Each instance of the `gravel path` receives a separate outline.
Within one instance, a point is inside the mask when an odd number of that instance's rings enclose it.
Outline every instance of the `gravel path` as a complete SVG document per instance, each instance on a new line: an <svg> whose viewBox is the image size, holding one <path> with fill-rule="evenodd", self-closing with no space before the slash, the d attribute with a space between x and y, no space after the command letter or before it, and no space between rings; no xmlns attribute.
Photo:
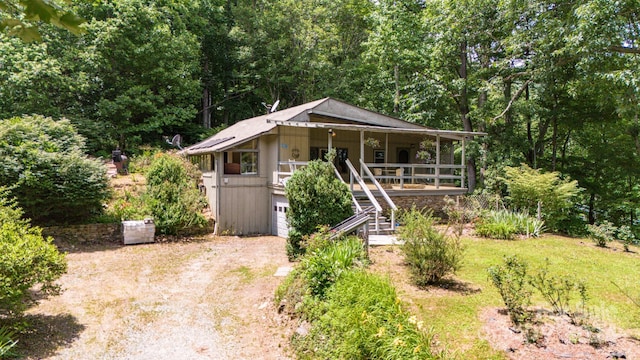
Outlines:
<svg viewBox="0 0 640 360"><path fill-rule="evenodd" d="M43 302L30 312L29 320L35 327L34 332L20 339L20 352L30 359L129 359L133 360L160 359L289 359L288 349L289 329L277 314L272 300L275 289L282 279L273 275L278 267L288 265L284 239L275 237L240 238L234 237L210 237L196 242L184 243L160 243L123 247L119 246L70 248L68 256L69 271L60 281L65 291L62 295Z"/></svg>

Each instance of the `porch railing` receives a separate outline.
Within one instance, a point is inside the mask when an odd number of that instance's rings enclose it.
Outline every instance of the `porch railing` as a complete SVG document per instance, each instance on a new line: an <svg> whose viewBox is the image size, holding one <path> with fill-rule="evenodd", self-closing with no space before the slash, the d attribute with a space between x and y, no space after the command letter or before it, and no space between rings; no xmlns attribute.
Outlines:
<svg viewBox="0 0 640 360"><path fill-rule="evenodd" d="M369 178L380 193L388 205L391 210L391 230L395 230L395 214L398 209L395 204L371 172L365 163L360 159L360 164L364 174ZM352 164L347 159L348 165Z"/></svg>
<svg viewBox="0 0 640 360"><path fill-rule="evenodd" d="M434 185L437 189L445 185L465 188L465 166L453 164L418 164L396 163L368 163L364 166L374 170L373 177L379 181L381 180L398 181L402 190L405 183L417 184L420 183Z"/></svg>
<svg viewBox="0 0 640 360"><path fill-rule="evenodd" d="M379 217L382 212L382 208L377 200L373 195L362 178L359 175L357 171L353 166L351 162L347 158L346 163L349 170L350 176L350 188L352 196L355 199L353 196L353 180L357 181L371 203L375 210L375 232L378 233L380 229L379 222Z"/></svg>

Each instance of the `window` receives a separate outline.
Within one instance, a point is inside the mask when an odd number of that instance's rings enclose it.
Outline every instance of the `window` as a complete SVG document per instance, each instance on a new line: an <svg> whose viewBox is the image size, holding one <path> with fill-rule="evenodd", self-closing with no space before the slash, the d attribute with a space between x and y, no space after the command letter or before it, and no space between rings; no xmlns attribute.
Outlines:
<svg viewBox="0 0 640 360"><path fill-rule="evenodd" d="M224 156L225 165L224 168L224 174L251 175L258 175L258 160L257 139L243 144L230 151L226 152Z"/></svg>

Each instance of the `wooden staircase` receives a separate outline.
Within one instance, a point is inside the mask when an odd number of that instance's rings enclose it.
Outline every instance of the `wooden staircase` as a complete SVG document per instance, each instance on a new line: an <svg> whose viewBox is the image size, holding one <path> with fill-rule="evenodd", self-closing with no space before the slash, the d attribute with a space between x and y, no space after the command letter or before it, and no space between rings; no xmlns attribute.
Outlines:
<svg viewBox="0 0 640 360"><path fill-rule="evenodd" d="M356 196L357 200L361 207L370 214L369 221L369 229L370 233L378 235L392 235L395 231L390 219L383 215L379 213L377 217L378 227L376 231L376 212L370 200L365 196ZM356 212L355 205L354 207L354 212Z"/></svg>

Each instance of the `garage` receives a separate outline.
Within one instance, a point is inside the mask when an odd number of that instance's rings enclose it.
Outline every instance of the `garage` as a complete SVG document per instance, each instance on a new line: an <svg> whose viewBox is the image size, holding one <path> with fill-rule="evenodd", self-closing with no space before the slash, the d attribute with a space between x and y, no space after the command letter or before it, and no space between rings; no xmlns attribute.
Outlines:
<svg viewBox="0 0 640 360"><path fill-rule="evenodd" d="M287 238L289 229L286 218L286 213L288 209L289 205L287 200L285 196L281 195L273 195L272 200L272 234L280 237Z"/></svg>

